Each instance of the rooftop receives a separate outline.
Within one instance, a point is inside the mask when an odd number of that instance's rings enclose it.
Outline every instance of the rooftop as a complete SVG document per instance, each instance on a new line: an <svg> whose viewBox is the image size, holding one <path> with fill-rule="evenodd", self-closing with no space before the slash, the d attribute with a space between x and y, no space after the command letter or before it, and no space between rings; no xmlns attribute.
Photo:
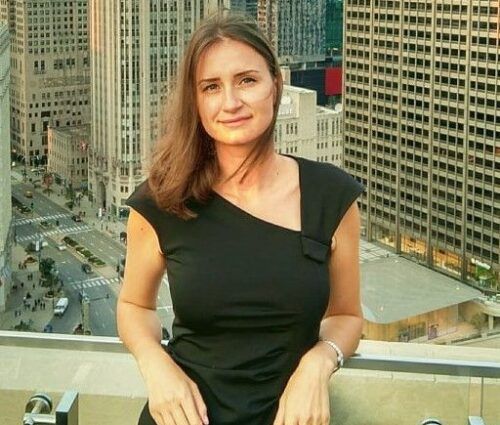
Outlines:
<svg viewBox="0 0 500 425"><path fill-rule="evenodd" d="M361 269L362 301L364 318L372 322L386 324L472 300L481 296L481 292L457 280L393 253L381 247L362 240L360 249Z"/></svg>

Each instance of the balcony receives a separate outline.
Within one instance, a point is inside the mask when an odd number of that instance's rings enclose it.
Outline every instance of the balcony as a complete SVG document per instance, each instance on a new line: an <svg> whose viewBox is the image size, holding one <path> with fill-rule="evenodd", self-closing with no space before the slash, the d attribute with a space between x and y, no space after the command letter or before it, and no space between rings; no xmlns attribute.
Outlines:
<svg viewBox="0 0 500 425"><path fill-rule="evenodd" d="M349 360L344 368L333 377L330 386L332 414L331 425L417 425L429 418L434 418L444 425L462 425L474 423L497 425L500 417L500 357L497 349L367 341L362 341L357 356ZM26 403L33 394L42 392L48 394L56 406L64 391L78 391L79 425L135 425L146 396L146 390L132 356L127 353L117 338L93 337L79 337L71 335L20 333L0 331L0 416L2 425L22 425ZM470 422L469 416L481 417L484 422ZM67 421L67 425L76 425Z"/></svg>

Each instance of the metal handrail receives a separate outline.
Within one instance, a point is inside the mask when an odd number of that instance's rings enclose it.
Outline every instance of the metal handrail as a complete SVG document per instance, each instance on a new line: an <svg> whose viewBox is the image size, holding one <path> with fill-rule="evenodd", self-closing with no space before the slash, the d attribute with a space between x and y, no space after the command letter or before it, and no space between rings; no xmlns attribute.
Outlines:
<svg viewBox="0 0 500 425"><path fill-rule="evenodd" d="M386 355L378 355L359 353L346 360L343 367L347 369L380 371L387 372L400 372L456 376L493 378L500 378L500 362L484 361L473 361L452 359L413 357ZM105 337L39 333L0 331L0 346L14 346L26 348L34 348L61 349L85 351L122 353L127 354L127 350L118 337Z"/></svg>
<svg viewBox="0 0 500 425"><path fill-rule="evenodd" d="M472 377L495 378L500 378L500 362L473 361L427 358L423 358L400 356L386 356L363 354L357 354L347 360L344 367L355 369L415 373L457 376Z"/></svg>

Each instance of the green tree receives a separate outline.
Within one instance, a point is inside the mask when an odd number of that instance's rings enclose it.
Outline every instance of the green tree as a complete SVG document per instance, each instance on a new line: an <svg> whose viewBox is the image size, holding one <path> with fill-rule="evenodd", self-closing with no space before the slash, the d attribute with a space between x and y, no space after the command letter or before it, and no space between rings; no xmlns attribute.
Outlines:
<svg viewBox="0 0 500 425"><path fill-rule="evenodd" d="M40 260L39 268L42 279L42 284L45 286L50 288L49 292L54 293L54 285L58 283L58 278L57 276L58 272L55 263L54 259L48 257Z"/></svg>

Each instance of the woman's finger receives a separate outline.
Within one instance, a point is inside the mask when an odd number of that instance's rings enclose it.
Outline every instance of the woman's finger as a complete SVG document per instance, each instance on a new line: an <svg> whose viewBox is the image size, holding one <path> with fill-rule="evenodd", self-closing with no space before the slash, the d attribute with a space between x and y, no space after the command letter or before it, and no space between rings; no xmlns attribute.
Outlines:
<svg viewBox="0 0 500 425"><path fill-rule="evenodd" d="M197 385L193 382L191 386L192 391L194 404L198 415L201 419L204 424L206 425L209 423L208 419L208 415L207 408L203 400L203 398L199 390Z"/></svg>
<svg viewBox="0 0 500 425"><path fill-rule="evenodd" d="M202 417L199 413L195 402L195 397L193 393L192 397L189 397L183 404L184 413L188 421L189 425L201 425L202 423Z"/></svg>
<svg viewBox="0 0 500 425"><path fill-rule="evenodd" d="M191 425L186 416L183 408L180 404L170 411L170 413L173 419L173 423L176 425Z"/></svg>

